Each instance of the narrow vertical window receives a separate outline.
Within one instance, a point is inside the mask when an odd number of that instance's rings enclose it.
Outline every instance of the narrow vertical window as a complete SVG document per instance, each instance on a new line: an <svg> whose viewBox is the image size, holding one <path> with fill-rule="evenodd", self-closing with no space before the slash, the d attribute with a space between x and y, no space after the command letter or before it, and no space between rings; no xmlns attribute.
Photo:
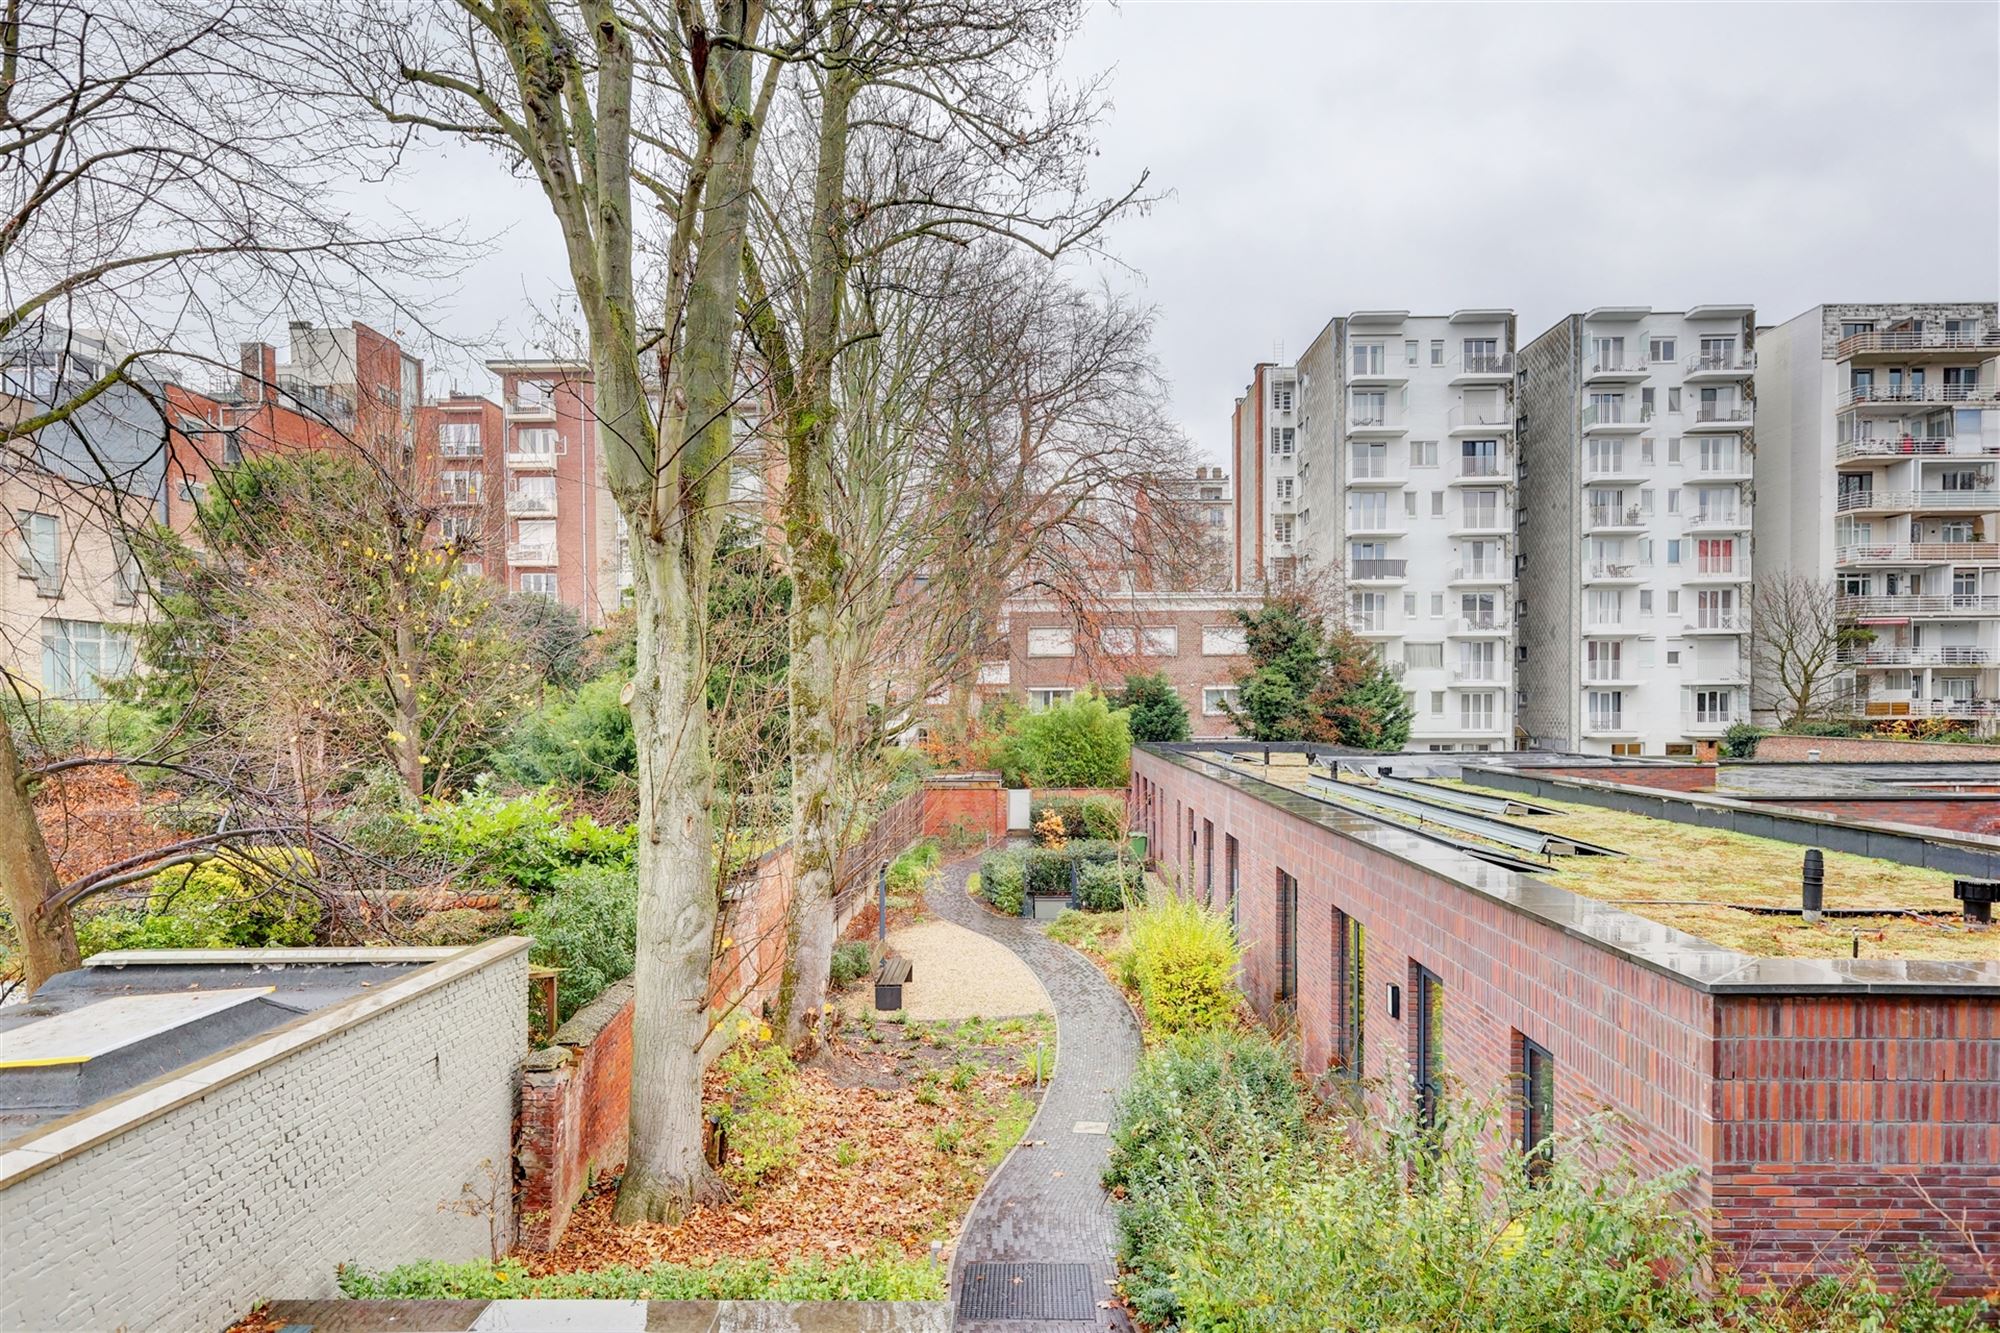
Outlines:
<svg viewBox="0 0 2000 1333"><path fill-rule="evenodd" d="M1360 922L1336 908L1333 913L1334 969L1336 992L1333 1068L1357 1081L1363 1076L1365 1019L1365 930Z"/></svg>
<svg viewBox="0 0 2000 1333"><path fill-rule="evenodd" d="M1276 873L1276 918L1278 942L1278 973L1275 1000L1279 1003L1293 1003L1297 994L1297 928L1298 885L1296 879L1280 869Z"/></svg>
<svg viewBox="0 0 2000 1333"><path fill-rule="evenodd" d="M1540 1179L1550 1167L1554 1126L1554 1081L1553 1058L1545 1048L1523 1036L1520 1040L1520 1063L1522 1087L1520 1147L1527 1160L1530 1179Z"/></svg>
<svg viewBox="0 0 2000 1333"><path fill-rule="evenodd" d="M1215 884L1214 873L1214 827L1212 821L1203 820L1200 843L1203 869L1202 883L1204 904L1213 905Z"/></svg>
<svg viewBox="0 0 2000 1333"><path fill-rule="evenodd" d="M1232 931L1237 928L1237 902L1240 879L1239 854L1237 840L1232 836L1225 836L1225 893L1227 898Z"/></svg>
<svg viewBox="0 0 2000 1333"><path fill-rule="evenodd" d="M1419 1123L1426 1129L1436 1129L1441 1123L1443 1111L1443 1015L1444 989L1441 979L1427 969L1413 963L1414 1020L1415 1024L1413 1061Z"/></svg>

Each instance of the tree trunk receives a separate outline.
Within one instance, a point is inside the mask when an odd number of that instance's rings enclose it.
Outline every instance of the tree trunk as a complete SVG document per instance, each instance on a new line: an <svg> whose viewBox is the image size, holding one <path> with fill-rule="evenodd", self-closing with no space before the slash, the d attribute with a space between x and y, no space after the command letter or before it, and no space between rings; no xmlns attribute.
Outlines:
<svg viewBox="0 0 2000 1333"><path fill-rule="evenodd" d="M23 959L25 988L30 994L52 975L81 965L71 914L67 908L49 906L60 886L31 801L30 784L4 713L0 713L0 894L11 917Z"/></svg>
<svg viewBox="0 0 2000 1333"><path fill-rule="evenodd" d="M677 1220L689 1204L715 1200L724 1192L702 1155L701 1048L708 1029L708 990L718 895L714 865L707 711L703 679L690 648L700 631L686 583L671 553L651 542L634 556L638 667L631 702L639 769L638 907L628 1159L614 1214L619 1223Z"/></svg>
<svg viewBox="0 0 2000 1333"><path fill-rule="evenodd" d="M810 1022L824 1006L836 931L836 874L840 823L837 785L842 761L837 698L840 683L833 664L831 591L820 578L801 579L795 570L792 642L788 673L791 718L793 835L793 881L787 916L788 945L775 1014L787 1044L796 1045L806 1037ZM810 607L799 605L810 588Z"/></svg>
<svg viewBox="0 0 2000 1333"><path fill-rule="evenodd" d="M401 738L393 744L397 768L404 785L413 798L422 798L426 785L422 752L421 724L415 680L417 651L413 634L407 622L397 624L394 633L395 661L391 664L390 685L395 715L395 730Z"/></svg>

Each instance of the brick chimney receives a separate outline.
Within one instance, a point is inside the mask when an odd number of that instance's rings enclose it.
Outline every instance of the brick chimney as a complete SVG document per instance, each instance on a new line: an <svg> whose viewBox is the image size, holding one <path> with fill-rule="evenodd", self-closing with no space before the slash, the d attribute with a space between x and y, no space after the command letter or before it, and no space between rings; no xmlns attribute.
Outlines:
<svg viewBox="0 0 2000 1333"><path fill-rule="evenodd" d="M239 395L248 402L262 402L272 395L276 378L276 350L271 344L260 342L239 343Z"/></svg>

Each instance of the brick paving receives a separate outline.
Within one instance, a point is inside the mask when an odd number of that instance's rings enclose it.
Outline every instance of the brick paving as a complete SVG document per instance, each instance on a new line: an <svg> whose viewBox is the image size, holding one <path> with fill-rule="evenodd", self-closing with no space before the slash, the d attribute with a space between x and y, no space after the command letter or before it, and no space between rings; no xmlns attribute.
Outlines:
<svg viewBox="0 0 2000 1333"><path fill-rule="evenodd" d="M933 913L1004 944L1034 971L1049 994L1057 1021L1058 1048L1054 1074L1037 1116L1024 1140L991 1180L962 1232L953 1260L952 1289L955 1296L967 1265L979 1263L1087 1263L1101 1300L1110 1298L1114 1266L1115 1229L1111 1201L1099 1185L1110 1147L1101 1127L1115 1120L1115 1100L1134 1073L1140 1050L1139 1029L1123 997L1090 961L1022 920L997 916L964 892L977 857L948 865L926 898ZM961 1316L954 1325L962 1333L1019 1333L1030 1326L1074 1331L1093 1326L1077 1321L971 1321ZM1094 1327L1130 1330L1122 1312L1100 1309ZM1098 1132L1076 1133L1077 1124L1098 1127Z"/></svg>

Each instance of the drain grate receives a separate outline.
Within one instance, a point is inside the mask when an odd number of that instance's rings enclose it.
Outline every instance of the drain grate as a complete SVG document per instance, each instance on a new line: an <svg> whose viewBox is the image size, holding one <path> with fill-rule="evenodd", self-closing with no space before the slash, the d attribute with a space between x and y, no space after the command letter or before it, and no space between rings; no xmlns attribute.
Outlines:
<svg viewBox="0 0 2000 1333"><path fill-rule="evenodd" d="M1056 1263L968 1263L961 1279L958 1318L965 1320L1066 1320L1095 1322L1097 1312L1096 1297L1088 1265Z"/></svg>

